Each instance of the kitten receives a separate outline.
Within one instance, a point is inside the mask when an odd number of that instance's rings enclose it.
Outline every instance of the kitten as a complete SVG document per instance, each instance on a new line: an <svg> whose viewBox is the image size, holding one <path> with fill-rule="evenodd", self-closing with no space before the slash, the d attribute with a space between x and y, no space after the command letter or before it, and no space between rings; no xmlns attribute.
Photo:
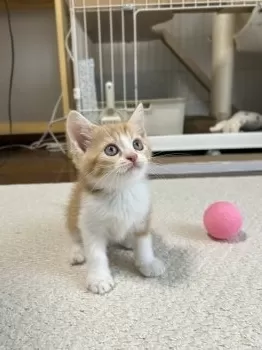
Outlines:
<svg viewBox="0 0 262 350"><path fill-rule="evenodd" d="M71 264L80 264L87 260L87 289L94 293L103 294L110 291L114 286L114 281L110 271L107 253L107 247L109 243L114 242L120 243L127 248L134 248L135 265L143 276L152 277L161 275L165 269L164 264L154 255L151 235L149 231L150 226L151 201L147 173L147 169L151 157L151 153L144 127L144 114L143 105L140 104L127 123L111 124L98 126L93 124L75 111L70 112L67 121L67 132L72 149L73 157L76 161L79 174L78 181L73 189L67 211L67 226L72 239Z"/></svg>
<svg viewBox="0 0 262 350"><path fill-rule="evenodd" d="M230 119L218 122L215 126L211 127L210 128L210 132L215 133L215 132L232 133L238 133L241 131L252 131L261 130L262 126L262 115L258 113L254 112L244 111L237 111Z"/></svg>

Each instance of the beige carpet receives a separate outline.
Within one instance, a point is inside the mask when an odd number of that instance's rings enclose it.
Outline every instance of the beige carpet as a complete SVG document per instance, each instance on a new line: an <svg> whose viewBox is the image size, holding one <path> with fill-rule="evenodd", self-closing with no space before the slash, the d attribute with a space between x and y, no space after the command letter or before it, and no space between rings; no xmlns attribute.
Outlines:
<svg viewBox="0 0 262 350"><path fill-rule="evenodd" d="M44 350L81 349L150 349L209 350L226 349L235 350L262 349L262 177L245 178L233 178L158 180L151 182L155 205L154 228L159 235L156 239L156 250L168 265L167 275L159 279L145 279L139 276L133 267L131 253L117 249L111 250L110 255L117 285L113 292L105 296L95 296L85 291L85 267L70 267L67 260L68 241L65 234L63 216L64 204L71 185L67 184L17 186L0 186L1 239L0 258L0 349L39 349ZM233 200L240 206L245 217L244 228L248 235L248 240L236 244L219 243L210 240L202 229L201 220L203 210L209 203L219 199Z"/></svg>

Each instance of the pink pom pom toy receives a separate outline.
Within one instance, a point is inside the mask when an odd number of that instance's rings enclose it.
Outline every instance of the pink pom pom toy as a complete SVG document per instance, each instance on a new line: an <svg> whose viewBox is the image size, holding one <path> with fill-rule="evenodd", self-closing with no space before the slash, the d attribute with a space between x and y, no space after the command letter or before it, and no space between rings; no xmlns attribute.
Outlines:
<svg viewBox="0 0 262 350"><path fill-rule="evenodd" d="M219 240L223 240L232 241L242 234L241 230L243 222L242 216L238 208L233 204L229 202L224 201L220 201L212 204L205 210L203 220L205 228L210 237ZM246 237L241 237L244 239Z"/></svg>

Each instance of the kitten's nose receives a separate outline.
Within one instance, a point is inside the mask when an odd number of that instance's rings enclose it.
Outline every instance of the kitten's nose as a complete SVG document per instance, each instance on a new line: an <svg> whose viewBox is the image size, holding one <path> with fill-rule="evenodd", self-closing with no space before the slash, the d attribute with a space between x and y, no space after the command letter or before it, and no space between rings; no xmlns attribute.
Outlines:
<svg viewBox="0 0 262 350"><path fill-rule="evenodd" d="M126 155L126 159L133 163L134 165L136 163L137 159L137 154L135 153L130 154Z"/></svg>

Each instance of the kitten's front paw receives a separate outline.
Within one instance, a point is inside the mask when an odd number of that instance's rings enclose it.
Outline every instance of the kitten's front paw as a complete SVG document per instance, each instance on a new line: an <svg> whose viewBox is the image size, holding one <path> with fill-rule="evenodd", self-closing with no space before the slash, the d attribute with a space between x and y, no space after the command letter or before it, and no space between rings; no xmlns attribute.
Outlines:
<svg viewBox="0 0 262 350"><path fill-rule="evenodd" d="M154 260L150 263L146 264L142 264L138 265L138 268L141 274L146 277L156 277L162 275L165 271L165 266L163 262L159 259L158 258L154 258Z"/></svg>
<svg viewBox="0 0 262 350"><path fill-rule="evenodd" d="M93 293L98 294L102 294L100 295L107 293L114 288L114 281L111 275L102 276L96 275L98 276L89 276L87 279L87 289Z"/></svg>

